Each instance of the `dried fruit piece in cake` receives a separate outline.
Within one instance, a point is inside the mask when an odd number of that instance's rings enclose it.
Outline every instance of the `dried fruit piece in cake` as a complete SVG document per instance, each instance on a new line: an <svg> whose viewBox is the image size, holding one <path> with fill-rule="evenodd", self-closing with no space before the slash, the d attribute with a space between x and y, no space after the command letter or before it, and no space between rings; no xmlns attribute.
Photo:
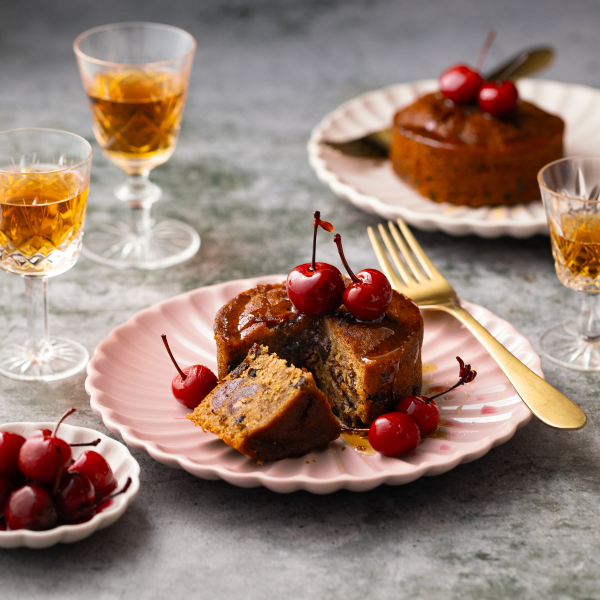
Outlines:
<svg viewBox="0 0 600 600"><path fill-rule="evenodd" d="M270 354L267 347L254 344L243 362L228 375L221 382L188 417L196 425L215 434L228 444L247 456L263 461L300 456L337 438L342 430L333 414L326 396L317 388L312 373L289 365L275 354Z"/></svg>

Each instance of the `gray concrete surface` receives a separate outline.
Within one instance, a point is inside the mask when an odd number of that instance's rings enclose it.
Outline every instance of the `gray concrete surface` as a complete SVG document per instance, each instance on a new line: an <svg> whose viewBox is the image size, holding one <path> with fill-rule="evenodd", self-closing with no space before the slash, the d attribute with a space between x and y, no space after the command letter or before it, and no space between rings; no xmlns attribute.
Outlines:
<svg viewBox="0 0 600 600"><path fill-rule="evenodd" d="M187 28L199 42L179 147L171 160L152 174L167 194L155 212L190 222L202 235L201 253L182 266L152 273L119 273L81 259L74 269L50 282L52 330L80 340L91 351L116 326L150 304L197 287L240 277L286 271L308 257L311 234L308 219L317 207L344 233L351 263L368 267L375 262L364 228L379 221L338 199L318 181L307 163L305 144L311 129L325 113L361 92L394 83L436 76L453 61L474 59L489 28L498 30L488 65L531 43L551 43L557 47L557 61L544 77L600 87L600 4L593 0L424 0L417 2L384 0L190 1L77 0L0 2L0 129L35 125L67 129L93 140L91 122L70 45L76 34L94 25L125 20L162 21ZM547 379L580 404L590 419L583 431L562 434L533 421L510 441L472 464L401 487L383 487L367 493L340 492L322 497L301 493L278 495L264 489L239 489L220 481L204 481L161 465L142 452L132 450L143 470L140 496L118 523L82 542L41 551L0 550L0 598L262 598L589 599L600 599L600 439L599 376L567 371L545 363ZM483 240L475 237L453 238L441 233L417 233L419 239L462 296L508 319L537 346L540 331L577 310L577 299L555 279L548 238ZM0 421L51 420L72 404L81 410L69 421L108 432L90 409L82 375L54 384L23 384L0 378ZM2 341L25 327L23 282L0 272L0 329ZM120 210L111 200L111 188L123 175L100 155L96 142L89 212ZM335 260L332 247L321 247L322 259Z"/></svg>

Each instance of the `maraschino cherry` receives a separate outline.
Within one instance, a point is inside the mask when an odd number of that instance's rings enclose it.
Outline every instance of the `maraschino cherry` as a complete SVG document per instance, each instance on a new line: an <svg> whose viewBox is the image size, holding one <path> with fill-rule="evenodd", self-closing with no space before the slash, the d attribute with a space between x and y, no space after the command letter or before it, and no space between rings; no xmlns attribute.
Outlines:
<svg viewBox="0 0 600 600"><path fill-rule="evenodd" d="M478 104L481 110L495 116L501 116L510 113L517 107L518 101L518 92L514 83L507 79L502 81L489 82L482 85L478 93Z"/></svg>
<svg viewBox="0 0 600 600"><path fill-rule="evenodd" d="M209 393L215 388L218 383L217 378L213 372L205 366L197 364L181 369L175 359L171 351L167 341L166 335L163 334L161 337L169 355L178 373L172 381L172 392L177 401L190 409L196 408Z"/></svg>
<svg viewBox="0 0 600 600"><path fill-rule="evenodd" d="M57 513L60 519L64 521L69 522L80 520L93 516L96 509L94 502L96 495L95 489L93 484L86 476L76 472L68 472L63 474L57 489L53 496L54 501Z"/></svg>
<svg viewBox="0 0 600 600"><path fill-rule="evenodd" d="M455 357L459 363L459 381L452 387L431 397L421 396L407 396L401 399L397 407L397 412L406 414L414 420L420 430L421 436L425 436L431 433L437 429L440 418L440 411L435 399L462 385L472 382L475 379L477 372L473 370L469 364L465 365L464 361L459 357Z"/></svg>
<svg viewBox="0 0 600 600"><path fill-rule="evenodd" d="M90 503L85 503L79 506L77 510L84 515L82 518L87 519L97 512L99 512L110 505L113 499L119 495L123 494L128 490L132 483L131 477L128 477L123 487L119 490L106 497L100 497L97 493L95 500Z"/></svg>
<svg viewBox="0 0 600 600"><path fill-rule="evenodd" d="M319 227L329 232L333 231L333 226L329 222L321 220L319 211L314 212L314 226L312 262L300 265L291 270L287 278L286 284L287 294L292 304L300 313L315 316L322 316L333 313L342 303L342 297L345 287L342 275L336 267L327 263L315 262L317 233Z"/></svg>
<svg viewBox="0 0 600 600"><path fill-rule="evenodd" d="M18 478L20 475L18 460L19 452L25 441L24 437L18 434L10 432L0 432L0 475L10 478Z"/></svg>
<svg viewBox="0 0 600 600"><path fill-rule="evenodd" d="M77 472L87 477L92 483L96 493L96 497L101 497L113 491L117 486L117 481L110 466L103 456L93 450L89 450L82 453L68 469L70 473Z"/></svg>
<svg viewBox="0 0 600 600"><path fill-rule="evenodd" d="M37 429L30 433L26 436L26 439L37 437L44 437L44 436L48 437L52 435L52 430L45 428L41 428L43 429Z"/></svg>
<svg viewBox="0 0 600 600"><path fill-rule="evenodd" d="M489 48L495 37L495 32L491 31L488 35L478 58L475 69L465 64L458 64L451 67L442 73L439 80L440 90L444 96L457 104L464 104L476 101L478 92L484 81L479 72L484 61Z"/></svg>
<svg viewBox="0 0 600 600"><path fill-rule="evenodd" d="M55 481L60 470L64 470L71 464L71 450L69 444L56 436L62 421L77 409L71 408L61 417L51 435L48 435L48 429L40 434L35 432L27 437L20 449L18 463L22 474L29 479L44 484L50 484Z"/></svg>
<svg viewBox="0 0 600 600"><path fill-rule="evenodd" d="M440 418L440 413L438 405L435 401L424 396L407 396L402 398L397 407L397 412L405 414L414 420L419 429L421 436L426 436L436 430L439 424Z"/></svg>
<svg viewBox="0 0 600 600"><path fill-rule="evenodd" d="M378 319L385 313L392 300L392 288L386 276L376 269L364 269L355 275L350 268L343 253L341 234L335 234L334 239L342 261L352 281L345 289L342 296L344 304L350 313L358 319L365 321Z"/></svg>
<svg viewBox="0 0 600 600"><path fill-rule="evenodd" d="M0 475L0 518L2 518L9 498L11 494L14 490L14 486L11 480L4 476Z"/></svg>
<svg viewBox="0 0 600 600"><path fill-rule="evenodd" d="M501 74L496 81L491 82L487 82L480 87L478 94L478 105L481 110L497 117L511 113L517 107L519 98L517 89L514 83L508 79L514 72L528 57L528 53L524 52L520 58L510 64L508 68Z"/></svg>
<svg viewBox="0 0 600 600"><path fill-rule="evenodd" d="M12 493L8 501L5 512L5 516L6 522L9 528L14 530L21 529L26 529L38 531L50 529L54 527L58 524L58 517L54 504L50 495L46 489L40 485L36 484L27 484Z"/></svg>
<svg viewBox="0 0 600 600"><path fill-rule="evenodd" d="M397 412L387 413L374 420L369 429L368 440L372 447L378 452L387 456L394 456L404 454L415 449L420 441L420 432L418 426L408 415Z"/></svg>

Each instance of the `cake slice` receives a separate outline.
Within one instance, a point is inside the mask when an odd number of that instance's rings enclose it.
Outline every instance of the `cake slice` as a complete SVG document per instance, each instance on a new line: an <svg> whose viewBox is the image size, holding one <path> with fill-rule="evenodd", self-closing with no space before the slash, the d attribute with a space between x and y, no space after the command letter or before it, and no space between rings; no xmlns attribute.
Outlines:
<svg viewBox="0 0 600 600"><path fill-rule="evenodd" d="M267 347L254 344L246 357L201 403L188 418L206 431L214 433L226 443L247 456L263 461L302 456L308 452L337 438L341 431L341 426L333 414L326 396L317 388L312 374L305 370L291 366L274 354L270 354Z"/></svg>

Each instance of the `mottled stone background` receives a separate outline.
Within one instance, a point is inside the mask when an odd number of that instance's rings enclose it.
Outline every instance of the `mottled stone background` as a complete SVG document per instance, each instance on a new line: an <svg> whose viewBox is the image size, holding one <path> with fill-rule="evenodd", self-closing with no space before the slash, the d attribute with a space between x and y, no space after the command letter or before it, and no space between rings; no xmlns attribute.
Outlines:
<svg viewBox="0 0 600 600"><path fill-rule="evenodd" d="M82 341L90 351L120 323L147 306L190 289L235 278L286 271L308 257L311 236L310 215L317 207L343 231L351 264L371 267L375 262L364 228L379 221L333 196L316 178L307 161L305 146L311 129L326 112L362 92L395 83L436 76L453 61L473 61L489 28L499 32L487 62L491 64L530 44L552 43L558 59L544 77L600 87L600 4L594 0L344 0L189 0L75 0L2 2L0 14L0 130L21 126L49 126L80 133L95 144L89 212L122 210L111 199L111 189L123 174L99 153L71 47L75 35L90 27L114 21L143 20L183 26L197 38L198 48L179 146L171 160L152 174L166 192L155 213L185 220L199 230L203 243L198 255L182 266L152 273L117 273L82 258L71 271L51 281L51 329ZM263 489L240 489L220 481L204 481L159 464L144 453L132 450L143 469L140 496L117 524L80 543L42 550L0 550L0 598L301 598L390 599L600 598L600 495L599 376L570 372L544 363L547 379L585 408L590 422L580 433L558 433L534 421L489 455L441 476L363 493L340 492L322 497L301 492L282 496ZM557 283L547 238L485 240L476 237L454 238L441 233L417 233L419 239L462 296L509 320L537 346L540 331L577 310L577 297ZM0 378L0 421L51 420L72 404L80 409L70 421L108 432L90 409L82 375L54 384L24 384ZM3 341L25 328L23 281L0 272L0 327ZM336 260L333 244L319 247L323 260Z"/></svg>

